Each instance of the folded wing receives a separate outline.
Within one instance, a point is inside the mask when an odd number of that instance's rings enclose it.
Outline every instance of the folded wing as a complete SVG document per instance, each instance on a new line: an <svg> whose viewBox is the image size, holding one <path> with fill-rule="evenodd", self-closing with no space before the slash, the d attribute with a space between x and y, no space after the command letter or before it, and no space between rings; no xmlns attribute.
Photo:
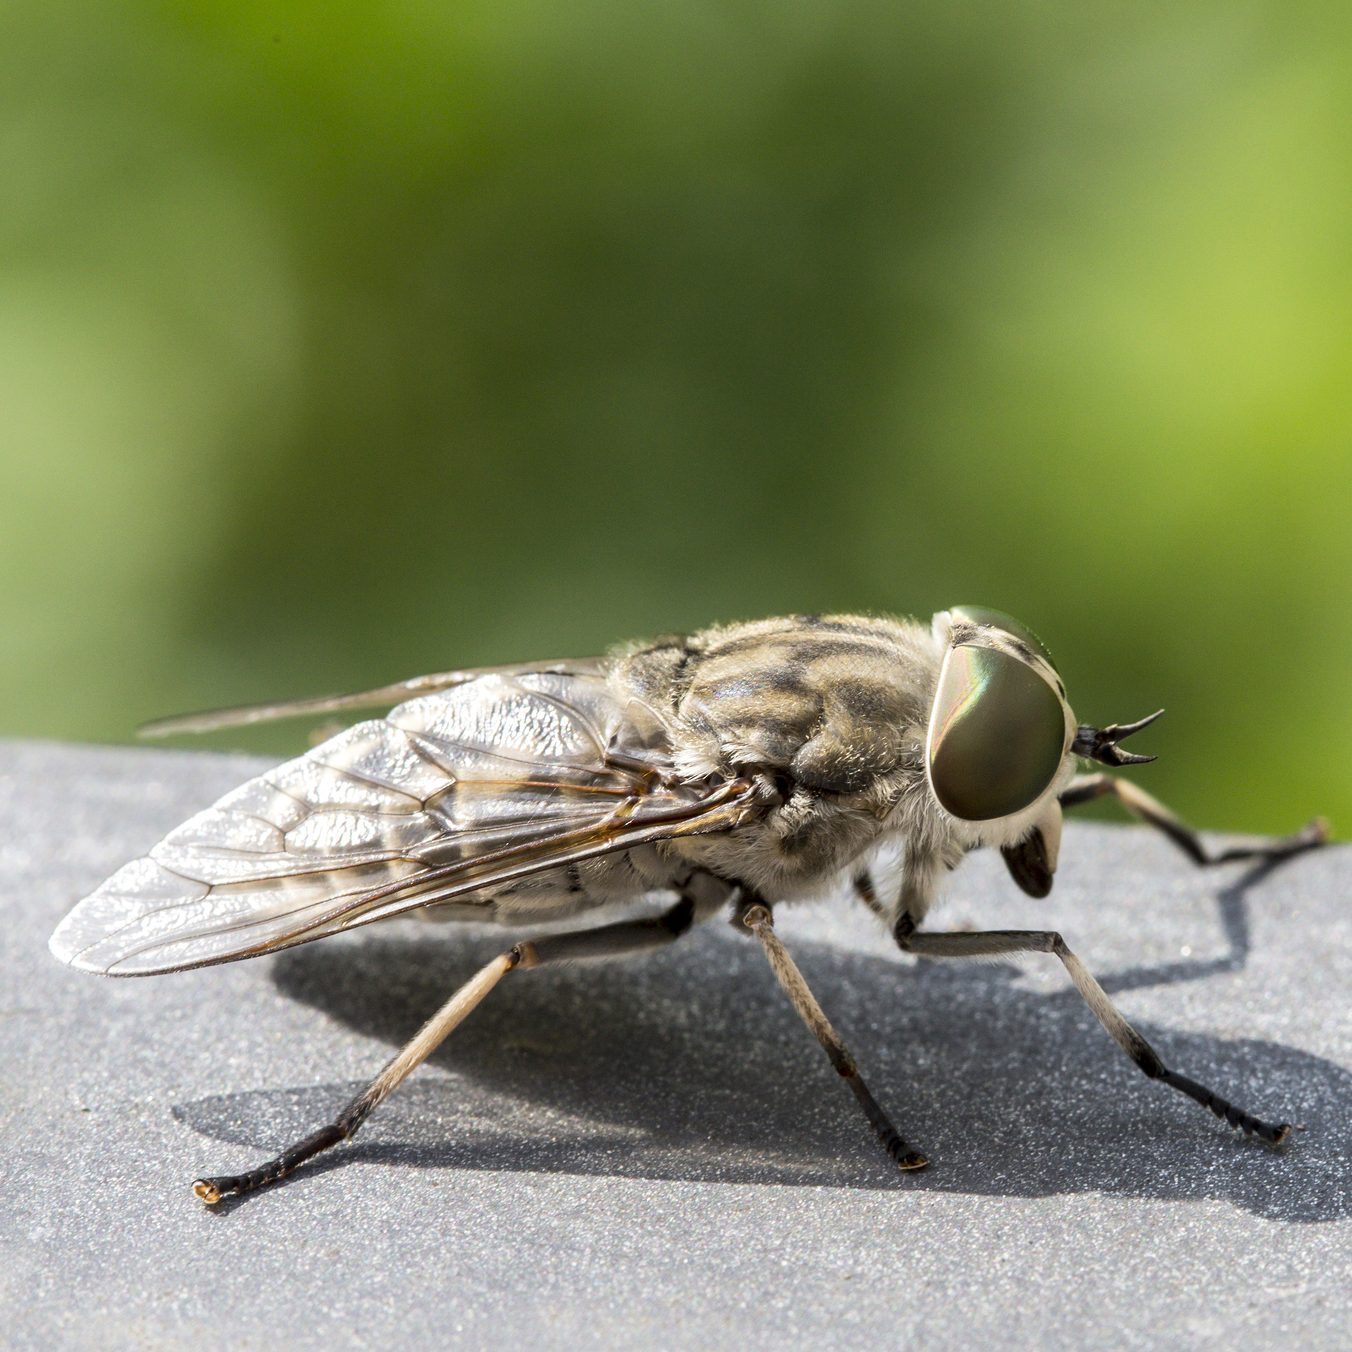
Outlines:
<svg viewBox="0 0 1352 1352"><path fill-rule="evenodd" d="M386 718L363 722L296 759L241 786L170 833L143 858L126 865L73 909L51 938L54 955L78 968L114 975L141 975L227 961L271 951L437 902L475 904L514 882L591 857L682 835L730 829L759 812L751 783L733 779L690 786L671 774L660 726L642 706L619 704L598 673L530 672L482 676L397 706Z"/></svg>

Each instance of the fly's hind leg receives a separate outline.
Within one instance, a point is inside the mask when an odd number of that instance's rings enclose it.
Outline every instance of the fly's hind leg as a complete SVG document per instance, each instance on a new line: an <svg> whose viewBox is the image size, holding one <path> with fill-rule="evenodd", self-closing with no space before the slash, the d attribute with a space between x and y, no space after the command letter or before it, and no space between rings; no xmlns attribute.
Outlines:
<svg viewBox="0 0 1352 1352"><path fill-rule="evenodd" d="M1327 821L1317 818L1295 833L1250 846L1231 847L1218 851L1209 851L1198 834L1167 807L1131 781L1105 773L1094 773L1076 777L1060 795L1062 808L1070 808L1107 796L1113 797L1126 811L1164 834L1198 866L1207 866L1242 860L1278 862L1326 843L1329 837Z"/></svg>
<svg viewBox="0 0 1352 1352"><path fill-rule="evenodd" d="M833 1066L853 1092L875 1134L893 1162L902 1170L914 1170L926 1167L928 1160L901 1137L860 1076L855 1061L816 1000L801 973L776 934L769 906L752 894L740 901L735 917L748 927L759 941L778 981L794 1008L825 1051Z"/></svg>
<svg viewBox="0 0 1352 1352"><path fill-rule="evenodd" d="M273 1159L241 1175L200 1178L193 1183L194 1192L204 1202L213 1206L226 1198L252 1192L283 1179L304 1162L353 1136L369 1114L413 1072L512 970L550 966L561 962L634 953L669 944L687 931L704 907L687 891L679 901L660 916L624 922L522 942L494 958L457 990L366 1088L344 1108L332 1122L289 1147Z"/></svg>

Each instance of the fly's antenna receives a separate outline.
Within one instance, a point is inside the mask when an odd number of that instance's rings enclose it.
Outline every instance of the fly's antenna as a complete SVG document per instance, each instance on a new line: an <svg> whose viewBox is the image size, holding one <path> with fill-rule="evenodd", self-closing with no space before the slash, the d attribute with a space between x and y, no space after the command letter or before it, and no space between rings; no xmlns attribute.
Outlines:
<svg viewBox="0 0 1352 1352"><path fill-rule="evenodd" d="M1158 719L1165 711L1161 709L1148 716L1131 724L1123 725L1114 724L1100 730L1090 725L1080 725L1071 747L1074 754L1114 766L1148 763L1158 758L1152 755L1139 755L1122 751L1117 744L1140 731Z"/></svg>

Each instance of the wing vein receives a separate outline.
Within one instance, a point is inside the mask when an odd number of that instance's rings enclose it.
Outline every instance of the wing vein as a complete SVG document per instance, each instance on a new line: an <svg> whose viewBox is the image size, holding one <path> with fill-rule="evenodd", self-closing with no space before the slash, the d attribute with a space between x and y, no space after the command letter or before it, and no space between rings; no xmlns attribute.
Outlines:
<svg viewBox="0 0 1352 1352"><path fill-rule="evenodd" d="M762 809L753 780L738 777L685 782L674 775L668 738L655 715L608 688L602 669L594 664L575 671L500 670L406 702L385 718L358 723L305 755L251 780L189 820L94 891L66 917L51 940L58 957L91 970L130 975L213 964L280 948L455 898L505 914L522 907L577 906L577 890L568 891L566 869L578 862L696 833L731 830ZM654 884L631 867L613 875L636 896ZM532 884L526 899L520 881L554 872L559 880Z"/></svg>

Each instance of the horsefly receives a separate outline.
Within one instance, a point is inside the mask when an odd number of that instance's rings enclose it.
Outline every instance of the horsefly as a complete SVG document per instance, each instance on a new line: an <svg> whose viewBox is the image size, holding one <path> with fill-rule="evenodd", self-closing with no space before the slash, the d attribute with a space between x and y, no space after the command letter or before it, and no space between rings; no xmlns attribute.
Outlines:
<svg viewBox="0 0 1352 1352"><path fill-rule="evenodd" d="M354 695L191 715L151 725L150 734L203 730L288 716L393 706L231 792L115 874L71 911L52 935L51 952L74 968L116 976L148 975L257 956L409 912L521 926L664 897L661 911L514 943L468 980L333 1121L246 1174L198 1178L193 1190L207 1204L265 1187L346 1138L511 971L660 948L722 910L759 940L776 979L853 1093L886 1152L902 1171L928 1162L893 1126L776 933L771 909L839 878L886 924L902 951L941 959L1027 953L1054 954L1109 1035L1146 1075L1178 1090L1243 1132L1276 1145L1289 1134L1169 1067L1124 1017L1056 931L928 932L922 928L942 877L975 847L996 847L1023 891L1045 897L1056 873L1063 809L1106 795L1166 835L1199 865L1235 859L1279 860L1324 842L1323 822L1249 848L1213 853L1172 812L1121 777L1076 772L1082 759L1116 767L1151 761L1120 746L1160 715L1100 728L1075 722L1051 656L1029 630L1000 612L963 606L936 615L931 623L845 616L795 616L727 626L622 649L604 658L441 673ZM869 869L874 855L898 848L904 863L896 896L880 897Z"/></svg>

